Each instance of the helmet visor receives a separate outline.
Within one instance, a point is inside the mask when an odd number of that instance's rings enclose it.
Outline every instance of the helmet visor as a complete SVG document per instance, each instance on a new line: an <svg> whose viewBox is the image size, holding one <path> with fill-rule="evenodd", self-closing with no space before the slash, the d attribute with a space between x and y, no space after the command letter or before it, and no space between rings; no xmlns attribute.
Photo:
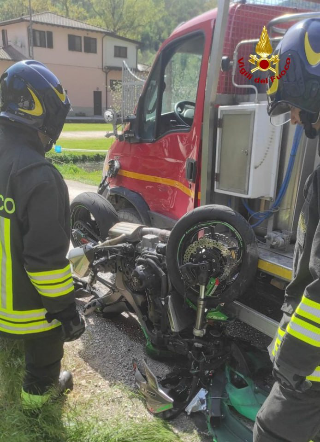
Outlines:
<svg viewBox="0 0 320 442"><path fill-rule="evenodd" d="M269 112L270 120L270 121L273 126L280 126L285 124L291 121L291 108L289 103L285 102L279 102L277 103L273 103L273 107L271 104Z"/></svg>

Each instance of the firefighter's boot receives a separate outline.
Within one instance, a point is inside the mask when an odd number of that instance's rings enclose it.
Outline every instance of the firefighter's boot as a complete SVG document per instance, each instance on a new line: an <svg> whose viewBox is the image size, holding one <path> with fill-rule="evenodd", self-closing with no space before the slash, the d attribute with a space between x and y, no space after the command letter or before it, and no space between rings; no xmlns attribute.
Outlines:
<svg viewBox="0 0 320 442"><path fill-rule="evenodd" d="M73 380L72 373L68 371L64 371L60 373L59 378L57 385L53 387L53 389L46 393L41 395L27 393L22 388L21 397L21 401L23 410L27 412L38 412L48 400L52 398L56 398L61 395L70 392L73 388Z"/></svg>
<svg viewBox="0 0 320 442"><path fill-rule="evenodd" d="M71 372L69 371L64 371L60 373L59 378L57 389L58 389L58 393L59 395L67 393L73 390L73 377Z"/></svg>

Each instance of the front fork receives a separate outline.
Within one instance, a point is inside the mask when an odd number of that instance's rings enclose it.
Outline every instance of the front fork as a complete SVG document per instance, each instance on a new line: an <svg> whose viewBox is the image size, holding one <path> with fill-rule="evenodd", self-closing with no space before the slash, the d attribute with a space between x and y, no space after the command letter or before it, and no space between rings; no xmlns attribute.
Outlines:
<svg viewBox="0 0 320 442"><path fill-rule="evenodd" d="M193 333L195 337L202 337L205 335L206 331L204 320L205 311L206 307L206 295L212 295L218 286L220 280L213 278L209 278L209 263L203 263L196 266L199 273L198 279L199 287L200 287L198 300L197 301L197 313L195 326L193 329Z"/></svg>

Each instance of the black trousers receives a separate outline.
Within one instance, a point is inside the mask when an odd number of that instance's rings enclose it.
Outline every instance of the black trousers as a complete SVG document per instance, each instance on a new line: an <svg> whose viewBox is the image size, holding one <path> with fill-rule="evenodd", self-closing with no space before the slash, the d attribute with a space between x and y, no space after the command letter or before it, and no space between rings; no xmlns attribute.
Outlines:
<svg viewBox="0 0 320 442"><path fill-rule="evenodd" d="M299 393L285 389L276 382L267 399L259 411L256 420L253 435L253 442L307 442L311 441L320 442L320 391L313 388L303 393Z"/></svg>
<svg viewBox="0 0 320 442"><path fill-rule="evenodd" d="M25 392L38 395L45 394L47 390L58 382L61 366L61 360L63 356L63 343L60 338L60 327L47 334L43 335L40 333L36 336L24 339L25 357L25 363L26 371L23 383L23 388Z"/></svg>

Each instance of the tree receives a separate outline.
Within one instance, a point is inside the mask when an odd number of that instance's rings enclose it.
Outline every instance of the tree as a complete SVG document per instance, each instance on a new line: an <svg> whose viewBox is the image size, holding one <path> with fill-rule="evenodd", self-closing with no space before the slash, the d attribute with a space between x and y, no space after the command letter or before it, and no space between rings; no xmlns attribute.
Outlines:
<svg viewBox="0 0 320 442"><path fill-rule="evenodd" d="M38 0L31 0L33 13L49 11L74 19L80 20L106 29L119 35L138 40L142 42L142 50L148 55L143 61L147 63L151 60L161 44L180 23L188 20L216 6L217 0L162 0ZM0 0L0 20L6 20L29 14L29 0Z"/></svg>
<svg viewBox="0 0 320 442"><path fill-rule="evenodd" d="M156 16L142 32L140 38L143 44L143 49L151 49L155 51L159 48L160 44L164 41L179 24L188 20L200 14L216 7L217 5L217 0L176 0L173 2L170 0L160 0L156 2L162 5L161 10L165 12L159 21Z"/></svg>
<svg viewBox="0 0 320 442"><path fill-rule="evenodd" d="M92 13L89 20L91 24L101 26L119 35L139 40L142 30L155 19L161 19L164 13L161 2L155 2L152 0L91 0Z"/></svg>
<svg viewBox="0 0 320 442"><path fill-rule="evenodd" d="M81 3L81 1L71 0L64 0L60 1L54 0L53 1L47 0L32 0L31 3L32 14L36 13L48 11L60 14L72 18L85 21L88 19L89 15ZM16 18L23 16L29 15L29 0L0 0L0 21Z"/></svg>

